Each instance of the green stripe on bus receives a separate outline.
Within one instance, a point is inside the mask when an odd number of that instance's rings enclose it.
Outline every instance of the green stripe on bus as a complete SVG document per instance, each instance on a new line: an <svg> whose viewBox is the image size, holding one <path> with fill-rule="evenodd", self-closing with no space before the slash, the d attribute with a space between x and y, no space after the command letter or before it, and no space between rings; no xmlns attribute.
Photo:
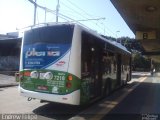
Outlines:
<svg viewBox="0 0 160 120"><path fill-rule="evenodd" d="M20 83L21 87L27 90L35 91L44 93L55 94L63 95L72 93L73 92L80 89L80 85L81 83L80 78L72 74L66 72L51 70L35 70L39 73L39 77L36 79L31 78L28 74L33 71L36 71L34 70L25 70L20 72L20 75L21 73L23 77ZM44 79L44 77L43 77L46 72L51 72L53 75L53 79L49 80ZM68 80L68 76L70 75L72 76L72 80ZM67 86L68 83L69 89Z"/></svg>

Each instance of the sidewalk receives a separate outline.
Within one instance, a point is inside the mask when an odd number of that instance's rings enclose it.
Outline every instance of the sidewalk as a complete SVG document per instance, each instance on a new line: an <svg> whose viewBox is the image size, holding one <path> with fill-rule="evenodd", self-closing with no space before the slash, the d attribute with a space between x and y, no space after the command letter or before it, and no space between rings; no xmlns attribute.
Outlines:
<svg viewBox="0 0 160 120"><path fill-rule="evenodd" d="M12 76L0 74L0 88L3 87L16 86L19 84L19 83L15 81L15 76Z"/></svg>

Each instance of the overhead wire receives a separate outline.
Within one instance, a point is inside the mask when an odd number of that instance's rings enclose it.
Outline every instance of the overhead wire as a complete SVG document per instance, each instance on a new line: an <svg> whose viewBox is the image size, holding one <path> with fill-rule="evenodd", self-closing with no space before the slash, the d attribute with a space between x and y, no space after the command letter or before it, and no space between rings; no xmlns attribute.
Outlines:
<svg viewBox="0 0 160 120"><path fill-rule="evenodd" d="M67 8L71 10L72 10L72 14L74 12L75 13L87 19L89 19L81 13L76 11L76 10L68 6L61 1L59 2Z"/></svg>
<svg viewBox="0 0 160 120"><path fill-rule="evenodd" d="M80 7L69 0L66 1L68 2L73 6L77 8L90 17L97 17L99 16L95 16L91 15L81 8Z"/></svg>
<svg viewBox="0 0 160 120"><path fill-rule="evenodd" d="M30 2L35 5L38 5L36 6L46 11L47 12L49 12L55 15L56 15L56 10L52 10L47 8L48 7L44 7L36 3L32 0L27 0ZM60 18L65 20L69 22L69 20L74 21L86 27L86 25L84 25L78 21L75 20L61 13L59 13L59 16ZM84 11L82 12L88 15L88 16L92 16L90 15L84 10L79 7L73 3L71 1L67 0L71 5L72 3L72 6L76 6L76 8L77 8L82 11ZM88 18L80 13L80 12L75 11L74 9L69 7L62 2L61 2L64 6L72 10L73 11L74 11L79 15L80 15L85 18L88 19L90 18ZM98 25L96 21L96 23L92 21L92 23L93 23L99 28L102 30L106 29L104 28L102 28L99 24ZM111 30L106 27L113 35L115 33L111 32Z"/></svg>
<svg viewBox="0 0 160 120"><path fill-rule="evenodd" d="M95 18L95 16L91 15L81 8L80 7L69 0L65 0L68 2L73 6L76 8L79 8L77 9L82 10L80 11L86 14L86 15L92 18ZM89 19L88 17L87 19ZM96 15L96 17L97 17L97 16ZM96 24L96 23L95 22L95 24Z"/></svg>
<svg viewBox="0 0 160 120"><path fill-rule="evenodd" d="M46 10L46 11L56 15L56 10L52 10L47 8L48 7L44 7L36 3L32 0L27 0L30 2L35 5L37 5L37 7L42 8L40 9ZM65 17L70 18L64 15L60 14L61 15L60 18L61 16ZM63 17L63 19L64 19L64 18ZM71 18L71 20L72 20L72 19Z"/></svg>
<svg viewBox="0 0 160 120"><path fill-rule="evenodd" d="M69 0L65 0L80 10L87 15L91 17L92 17L94 16L87 13L87 12L75 4ZM104 23L103 25L105 25L105 27L108 31L114 35L116 35L114 32L107 27L106 26Z"/></svg>
<svg viewBox="0 0 160 120"><path fill-rule="evenodd" d="M79 15L80 15L85 18L86 18L86 20L80 20L83 21L87 21L88 18L88 22L90 19L89 18L83 15L79 12L78 12L72 8L68 6L62 2L60 3L69 9L73 11ZM93 23L102 30L104 30L104 28L103 28L96 23L92 21L92 23ZM89 15L88 13L81 9L76 5L72 3L70 3L80 9L82 11ZM74 21L76 21L75 19ZM78 21L78 20L77 19L77 21Z"/></svg>
<svg viewBox="0 0 160 120"><path fill-rule="evenodd" d="M40 8L47 11L48 12L52 12L50 13L56 14L56 10L52 10L42 6L36 3L32 0L27 0L30 2ZM74 21L75 21L75 20L67 16L60 13L59 12L59 17L61 17L63 19L68 21L68 19ZM78 23L82 24L79 22L78 22ZM66 20L66 18L67 18L67 19ZM83 24L83 26L84 26L84 25ZM101 29L102 29L102 28L101 27Z"/></svg>
<svg viewBox="0 0 160 120"><path fill-rule="evenodd" d="M70 1L71 0L65 0L68 2L73 6L77 8L87 15L87 16L92 17L94 16L89 14L88 13L77 5ZM104 28L103 28L99 25L96 23L92 21L92 23L93 23L101 29L104 30ZM74 9L66 5L62 2L60 2L68 8L74 11L75 11ZM109 28L105 26L110 33L114 35L115 35ZM76 14L77 13L86 18L86 19L90 19L80 13L76 11ZM104 23L103 25L105 25ZM80 19L80 21L81 21L81 20ZM83 20L82 19L82 21L83 21ZM84 21L85 21L85 20L84 19ZM105 32L106 32L106 31L105 30ZM108 33L108 32L107 31L107 33Z"/></svg>

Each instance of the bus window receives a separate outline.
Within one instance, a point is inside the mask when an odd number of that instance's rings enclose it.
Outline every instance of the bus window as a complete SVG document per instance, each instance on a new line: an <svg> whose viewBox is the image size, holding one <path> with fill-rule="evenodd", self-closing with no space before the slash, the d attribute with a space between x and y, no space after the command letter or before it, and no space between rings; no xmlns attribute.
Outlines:
<svg viewBox="0 0 160 120"><path fill-rule="evenodd" d="M117 54L116 54L113 52L105 50L103 53L103 55L101 64L102 68L101 66L102 72L102 77L103 93L104 95L107 94L114 89L115 89L115 88L117 84Z"/></svg>
<svg viewBox="0 0 160 120"><path fill-rule="evenodd" d="M61 26L56 26L52 27L46 27L34 29L31 30L26 32L24 38L24 43L25 45L29 44L42 43L48 43L61 44L59 43L64 44L71 43L73 32L73 27L63 26L59 27Z"/></svg>
<svg viewBox="0 0 160 120"><path fill-rule="evenodd" d="M128 81L126 80L129 79L130 69L129 65L130 67L130 61L129 56L125 55L122 55L122 59L121 70L121 76L122 84L124 84Z"/></svg>
<svg viewBox="0 0 160 120"><path fill-rule="evenodd" d="M100 90L101 92L100 86L101 82L100 73L100 68L101 56L101 52L103 51L100 51L101 47L99 45L102 43L98 39L88 34L83 33L82 36L82 48L81 61L82 77L82 81L84 82L88 82L89 90L90 99L94 98L100 95Z"/></svg>
<svg viewBox="0 0 160 120"><path fill-rule="evenodd" d="M115 75L117 71L117 65L116 54L113 53L108 51L109 52L107 52L103 54L102 63L103 79L111 78L112 79L116 79L116 75Z"/></svg>
<svg viewBox="0 0 160 120"><path fill-rule="evenodd" d="M52 27L51 26L34 29L25 32L24 38L23 51L23 68L26 69L37 69L46 68L47 66L63 56L68 52L71 46L72 39L73 33L73 27L71 26L57 26L59 25Z"/></svg>

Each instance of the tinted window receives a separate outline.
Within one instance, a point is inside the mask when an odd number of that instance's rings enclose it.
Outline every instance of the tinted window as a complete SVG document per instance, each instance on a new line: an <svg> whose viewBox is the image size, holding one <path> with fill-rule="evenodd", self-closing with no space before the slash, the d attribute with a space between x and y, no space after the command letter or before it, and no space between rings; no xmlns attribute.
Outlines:
<svg viewBox="0 0 160 120"><path fill-rule="evenodd" d="M71 43L73 32L73 27L75 26L71 25L58 25L56 26L50 26L39 28L33 29L29 31L26 31L24 37L24 44L28 44L43 43L48 43L57 44L62 43L64 44Z"/></svg>

